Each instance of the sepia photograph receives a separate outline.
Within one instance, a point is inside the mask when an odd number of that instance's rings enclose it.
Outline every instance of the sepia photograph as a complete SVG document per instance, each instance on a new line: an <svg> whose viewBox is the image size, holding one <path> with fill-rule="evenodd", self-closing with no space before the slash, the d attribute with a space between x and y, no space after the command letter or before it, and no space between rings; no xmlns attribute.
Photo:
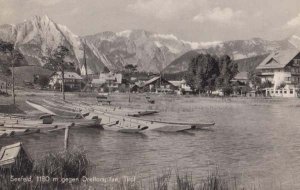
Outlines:
<svg viewBox="0 0 300 190"><path fill-rule="evenodd" d="M0 190L300 190L300 0L102 0L0 0Z"/></svg>

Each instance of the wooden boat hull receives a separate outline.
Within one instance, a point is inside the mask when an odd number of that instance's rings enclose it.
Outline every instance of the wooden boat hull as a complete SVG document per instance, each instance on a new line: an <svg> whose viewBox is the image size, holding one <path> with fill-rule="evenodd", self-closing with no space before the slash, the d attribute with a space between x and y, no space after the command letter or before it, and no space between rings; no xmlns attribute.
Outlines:
<svg viewBox="0 0 300 190"><path fill-rule="evenodd" d="M55 124L60 125L66 125L71 122L75 124L74 125L70 127L73 128L88 128L90 127L101 128L101 119L75 119L71 120L62 122L55 122Z"/></svg>
<svg viewBox="0 0 300 190"><path fill-rule="evenodd" d="M128 116L135 117L139 117L148 115L152 115L158 113L158 111L139 111L138 113L130 114L128 114Z"/></svg>
<svg viewBox="0 0 300 190"><path fill-rule="evenodd" d="M7 137L20 136L27 135L35 133L39 133L40 131L40 129L7 129L0 131L0 137Z"/></svg>
<svg viewBox="0 0 300 190"><path fill-rule="evenodd" d="M9 128L18 129L41 129L43 130L56 128L59 126L57 125L49 124L35 125L31 125L15 124L6 124L2 126L0 126L0 130L2 128L11 129Z"/></svg>
<svg viewBox="0 0 300 190"><path fill-rule="evenodd" d="M139 119L146 122L155 123L167 124L173 126L171 125L176 126L189 126L190 129L200 129L213 126L214 125L216 124L214 122L208 123L200 123L184 122L177 122L167 121L153 120L143 119Z"/></svg>
<svg viewBox="0 0 300 190"><path fill-rule="evenodd" d="M215 123L201 123L203 124L199 124L193 125L192 124L191 129L202 129L210 127L215 125Z"/></svg>
<svg viewBox="0 0 300 190"><path fill-rule="evenodd" d="M103 125L104 130L108 130L113 131L124 133L140 133L146 130L147 128L148 127L138 128L121 128L121 127L116 125L114 126L107 126Z"/></svg>
<svg viewBox="0 0 300 190"><path fill-rule="evenodd" d="M42 104L38 103L28 100L25 102L34 108L44 113L51 114L49 115L54 115L58 117L67 118L72 118L79 119L83 118L82 114L80 112L72 111L71 111L67 109L63 109L63 108L50 105L46 104Z"/></svg>

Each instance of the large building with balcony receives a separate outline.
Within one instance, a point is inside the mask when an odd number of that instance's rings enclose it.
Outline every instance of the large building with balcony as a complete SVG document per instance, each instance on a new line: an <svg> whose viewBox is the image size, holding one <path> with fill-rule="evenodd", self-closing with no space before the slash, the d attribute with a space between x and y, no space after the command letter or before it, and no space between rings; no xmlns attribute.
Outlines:
<svg viewBox="0 0 300 190"><path fill-rule="evenodd" d="M284 50L272 53L257 66L256 69L263 83L264 82L270 81L274 87L266 88L265 89L266 96L285 97L297 97L298 93L298 86L300 83L300 54L299 50L295 49L287 49L289 50Z"/></svg>

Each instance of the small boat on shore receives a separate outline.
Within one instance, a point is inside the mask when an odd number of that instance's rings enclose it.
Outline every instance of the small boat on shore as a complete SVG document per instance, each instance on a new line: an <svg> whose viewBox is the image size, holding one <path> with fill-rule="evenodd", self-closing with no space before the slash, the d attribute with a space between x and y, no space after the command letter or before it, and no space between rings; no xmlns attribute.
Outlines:
<svg viewBox="0 0 300 190"><path fill-rule="evenodd" d="M115 131L123 133L139 133L144 131L149 128L147 126L141 127L140 126L134 127L123 127L117 124L110 124L106 125L102 125L102 126L104 130L108 130Z"/></svg>
<svg viewBox="0 0 300 190"><path fill-rule="evenodd" d="M27 135L35 133L39 133L40 131L40 129L5 129L1 128L0 131L0 137L9 137L20 136Z"/></svg>
<svg viewBox="0 0 300 190"><path fill-rule="evenodd" d="M72 111L68 109L64 109L64 108L60 106L56 106L50 105L45 103L45 104L34 102L30 100L27 100L26 103L36 109L44 113L59 117L63 118L78 119L84 118L87 114L83 114L74 110Z"/></svg>
<svg viewBox="0 0 300 190"><path fill-rule="evenodd" d="M182 126L180 125L186 126L190 126L191 129L200 129L213 126L216 124L214 122L206 123L202 123L198 122L200 123L186 122L179 122L169 121L165 121L150 119L139 119L141 120L154 123L159 123L173 125L175 126L176 125Z"/></svg>

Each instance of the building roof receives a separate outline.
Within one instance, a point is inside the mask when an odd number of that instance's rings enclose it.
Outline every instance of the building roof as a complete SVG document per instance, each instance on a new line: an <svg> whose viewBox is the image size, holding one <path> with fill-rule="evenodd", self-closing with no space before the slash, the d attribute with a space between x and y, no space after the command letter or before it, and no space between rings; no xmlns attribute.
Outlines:
<svg viewBox="0 0 300 190"><path fill-rule="evenodd" d="M145 81L143 86L145 86L152 83L153 82L161 78L162 77L159 76L155 77L147 81Z"/></svg>
<svg viewBox="0 0 300 190"><path fill-rule="evenodd" d="M14 144L2 147L0 151L0 166L10 165L11 164L15 163L17 157L21 151L23 148L23 150L26 154L27 158L31 160L31 159L27 153L22 145L23 144L19 142Z"/></svg>
<svg viewBox="0 0 300 190"><path fill-rule="evenodd" d="M294 58L300 53L298 49L288 49L286 50L282 50L278 52L274 52L272 53L260 63L256 69L268 69L283 68Z"/></svg>
<svg viewBox="0 0 300 190"><path fill-rule="evenodd" d="M237 75L232 79L235 80L248 80L248 72L241 72L237 73Z"/></svg>
<svg viewBox="0 0 300 190"><path fill-rule="evenodd" d="M157 76L147 81L139 81L135 82L135 85L133 86L136 86L140 88L146 86L159 79L160 79L160 76Z"/></svg>
<svg viewBox="0 0 300 190"><path fill-rule="evenodd" d="M169 81L171 84L177 87L180 87L181 85L186 83L186 81L185 80L181 80L179 81Z"/></svg>
<svg viewBox="0 0 300 190"><path fill-rule="evenodd" d="M159 76L155 76L157 77L154 77L151 79L147 81L137 81L133 87L132 88L135 86L140 87L138 88L144 87L160 79L160 78L164 81L165 81L171 85L176 87L178 87L168 81L164 79Z"/></svg>
<svg viewBox="0 0 300 190"><path fill-rule="evenodd" d="M82 80L83 78L81 76L74 72L64 72L64 78L67 79L75 79ZM62 74L61 75L61 71L59 71L55 73L58 75L58 78L61 78Z"/></svg>

